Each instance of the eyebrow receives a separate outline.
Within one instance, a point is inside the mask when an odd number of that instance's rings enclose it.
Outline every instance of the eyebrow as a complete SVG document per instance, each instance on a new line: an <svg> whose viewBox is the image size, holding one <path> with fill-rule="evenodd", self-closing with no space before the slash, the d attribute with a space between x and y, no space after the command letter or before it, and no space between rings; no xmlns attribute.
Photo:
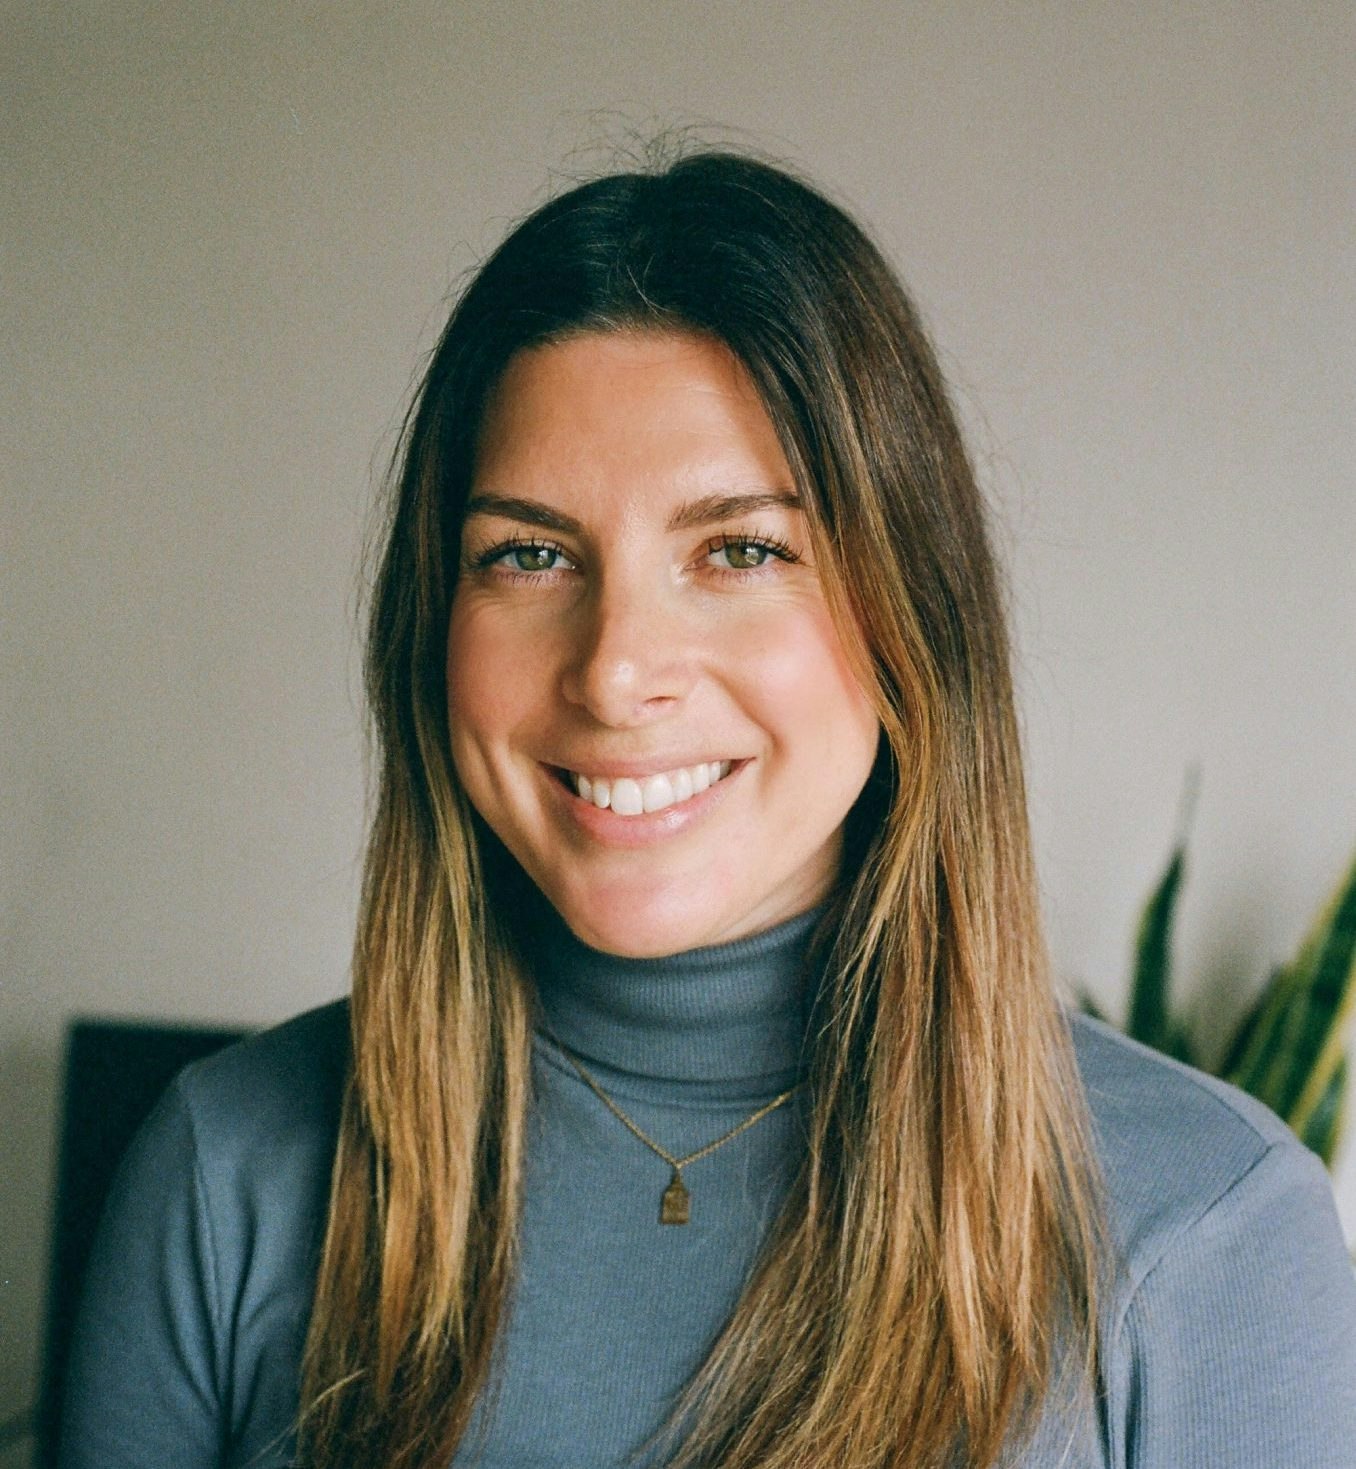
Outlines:
<svg viewBox="0 0 1356 1469"><path fill-rule="evenodd" d="M801 497L793 490L763 490L731 495L708 495L681 504L668 519L668 531L690 529L769 509L800 511L805 508ZM578 520L542 502L523 497L478 493L468 499L464 517L469 520L473 515L494 515L566 534L582 534L584 528Z"/></svg>

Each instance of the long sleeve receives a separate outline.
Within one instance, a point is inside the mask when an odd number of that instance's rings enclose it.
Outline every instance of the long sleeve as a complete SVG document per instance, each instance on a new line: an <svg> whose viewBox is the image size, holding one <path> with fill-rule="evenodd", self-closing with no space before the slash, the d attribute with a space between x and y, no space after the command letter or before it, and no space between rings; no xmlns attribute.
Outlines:
<svg viewBox="0 0 1356 1469"><path fill-rule="evenodd" d="M172 1464L179 1469L217 1469L222 1450L221 1307L215 1252L191 1116L179 1086L174 1085L141 1132L121 1165L95 1245L71 1354L61 1435L60 1469L129 1469Z"/></svg>
<svg viewBox="0 0 1356 1469"><path fill-rule="evenodd" d="M1138 1286L1122 1321L1110 1384L1124 1438L1117 1459L1131 1469L1353 1469L1356 1464L1356 1285L1342 1240L1326 1175L1315 1158L1290 1140L1273 1145L1172 1242Z"/></svg>

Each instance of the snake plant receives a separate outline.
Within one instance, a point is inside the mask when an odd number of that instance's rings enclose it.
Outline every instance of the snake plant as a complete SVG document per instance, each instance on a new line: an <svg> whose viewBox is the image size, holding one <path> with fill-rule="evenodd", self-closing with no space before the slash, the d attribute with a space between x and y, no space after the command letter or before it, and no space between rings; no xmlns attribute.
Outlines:
<svg viewBox="0 0 1356 1469"><path fill-rule="evenodd" d="M1181 839L1141 914L1135 945L1134 971L1127 1028L1130 1035L1188 1064L1202 1066L1257 1097L1282 1117L1311 1149L1330 1166L1340 1138L1348 1071L1345 1044L1347 1026L1356 1007L1356 860L1311 924L1293 960L1275 969L1213 1066L1207 1065L1199 1046L1171 1007L1171 943L1174 918L1185 871L1185 840Z"/></svg>

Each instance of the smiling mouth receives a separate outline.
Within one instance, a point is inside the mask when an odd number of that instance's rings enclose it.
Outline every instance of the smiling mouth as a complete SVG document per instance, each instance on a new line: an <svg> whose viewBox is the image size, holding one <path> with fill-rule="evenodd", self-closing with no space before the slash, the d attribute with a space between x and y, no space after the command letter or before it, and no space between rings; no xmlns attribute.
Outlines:
<svg viewBox="0 0 1356 1469"><path fill-rule="evenodd" d="M728 759L697 764L635 779L628 777L612 778L588 775L557 768L556 775L572 793L600 809L610 809L619 816L637 816L659 811L686 801L727 777L736 763Z"/></svg>

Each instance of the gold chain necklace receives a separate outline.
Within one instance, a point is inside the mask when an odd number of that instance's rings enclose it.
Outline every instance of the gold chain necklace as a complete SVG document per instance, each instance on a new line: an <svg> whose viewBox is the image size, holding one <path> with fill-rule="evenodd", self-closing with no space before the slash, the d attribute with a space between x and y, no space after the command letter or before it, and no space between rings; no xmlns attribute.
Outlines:
<svg viewBox="0 0 1356 1469"><path fill-rule="evenodd" d="M800 1089L801 1083L783 1092L715 1140L682 1157L675 1157L647 1135L607 1094L570 1050L543 1024L543 1031L552 1043L570 1063L581 1079L617 1119L640 1141L671 1167L673 1176L661 1196L659 1218L661 1225L686 1225L690 1219L690 1194L682 1176L683 1168L709 1155L747 1130L782 1105Z"/></svg>

